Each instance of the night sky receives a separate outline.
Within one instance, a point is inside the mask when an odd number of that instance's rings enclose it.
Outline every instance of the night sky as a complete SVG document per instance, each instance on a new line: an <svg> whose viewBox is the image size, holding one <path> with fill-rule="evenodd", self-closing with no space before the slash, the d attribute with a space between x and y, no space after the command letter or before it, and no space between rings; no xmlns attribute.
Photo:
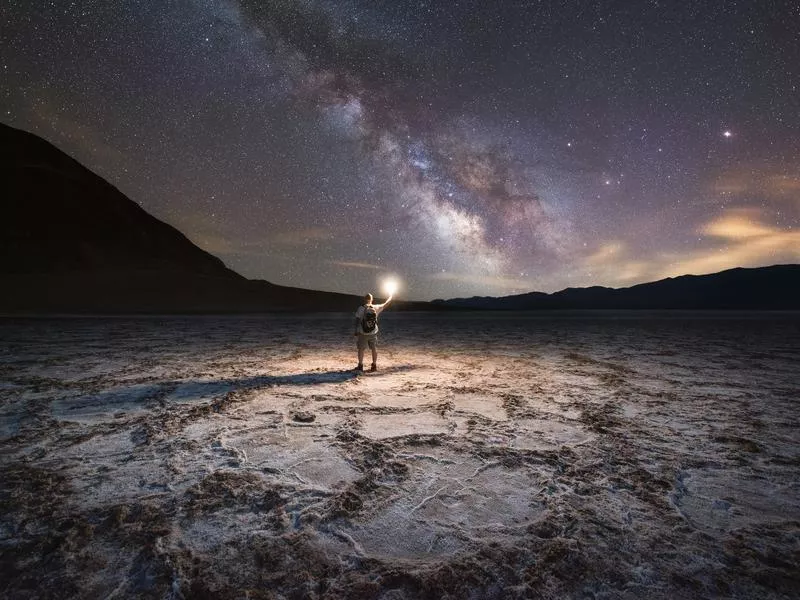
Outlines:
<svg viewBox="0 0 800 600"><path fill-rule="evenodd" d="M0 9L1 120L43 136L105 178L155 216L170 223L242 275L281 284L352 293L377 292L376 281L390 272L403 279L402 296L417 299L557 290L569 286L625 286L668 276L800 261L800 3L773 1L515 1L295 0L69 1L6 0Z"/></svg>

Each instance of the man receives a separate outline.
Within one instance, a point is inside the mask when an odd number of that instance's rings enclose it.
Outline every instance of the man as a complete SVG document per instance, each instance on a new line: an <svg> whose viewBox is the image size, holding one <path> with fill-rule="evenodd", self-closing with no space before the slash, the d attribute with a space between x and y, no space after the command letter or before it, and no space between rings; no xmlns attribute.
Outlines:
<svg viewBox="0 0 800 600"><path fill-rule="evenodd" d="M363 371L363 358L366 347L369 346L372 353L372 362L370 371L377 371L377 336L378 332L377 317L393 299L391 294L383 304L377 305L373 305L373 296L367 293L364 297L364 303L357 310L355 314L355 329L354 334L357 338L358 364L355 371Z"/></svg>

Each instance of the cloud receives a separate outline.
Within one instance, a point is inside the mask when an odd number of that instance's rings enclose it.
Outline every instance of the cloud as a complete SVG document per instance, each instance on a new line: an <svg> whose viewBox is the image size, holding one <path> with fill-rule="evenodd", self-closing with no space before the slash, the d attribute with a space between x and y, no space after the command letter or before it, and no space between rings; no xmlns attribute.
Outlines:
<svg viewBox="0 0 800 600"><path fill-rule="evenodd" d="M246 239L228 222L214 219L205 212L179 215L173 219L177 228L181 231L192 232L186 236L202 249L218 256L274 257L281 254L283 250L296 252L296 248L322 241L334 239L334 232L329 229L320 227L311 227L295 231L266 232L254 238Z"/></svg>
<svg viewBox="0 0 800 600"><path fill-rule="evenodd" d="M697 232L710 238L707 247L678 252L662 252L649 256L637 254L621 241L608 241L584 258L579 269L586 280L616 285L626 285L687 274L705 274L737 267L754 267L772 264L800 262L800 231L779 228L766 222L764 214L756 209L731 209L701 226Z"/></svg>
<svg viewBox="0 0 800 600"><path fill-rule="evenodd" d="M800 262L800 231L781 229L763 222L763 217L757 209L734 209L703 226L701 232L719 239L724 244L708 250L692 252L682 256L676 256L670 264L665 266L662 272L663 276L674 276L688 273L695 274L709 273L735 267L760 266L785 262Z"/></svg>
<svg viewBox="0 0 800 600"><path fill-rule="evenodd" d="M386 268L381 265L377 265L368 263L351 261L329 261L332 265L348 268L362 269L377 270L382 270Z"/></svg>
<svg viewBox="0 0 800 600"><path fill-rule="evenodd" d="M603 244L593 253L584 259L584 264L592 266L600 266L606 264L610 261L614 261L625 254L627 249L624 243L619 241L612 241Z"/></svg>
<svg viewBox="0 0 800 600"><path fill-rule="evenodd" d="M507 293L522 293L532 291L532 285L530 280L510 277L483 275L467 273L462 273L444 272L427 276L430 281L440 281L453 282L462 284L475 285L486 288L488 293L498 293L491 290L496 290Z"/></svg>
<svg viewBox="0 0 800 600"><path fill-rule="evenodd" d="M732 240L741 240L772 235L779 231L764 224L759 221L758 211L751 209L737 209L710 222L701 228L702 233L720 238Z"/></svg>
<svg viewBox="0 0 800 600"><path fill-rule="evenodd" d="M573 275L577 275L581 281L590 282L588 284L624 286L630 285L644 281L654 272L653 265L640 257L632 258L632 251L626 243L620 240L611 240L602 244L590 254L583 258Z"/></svg>

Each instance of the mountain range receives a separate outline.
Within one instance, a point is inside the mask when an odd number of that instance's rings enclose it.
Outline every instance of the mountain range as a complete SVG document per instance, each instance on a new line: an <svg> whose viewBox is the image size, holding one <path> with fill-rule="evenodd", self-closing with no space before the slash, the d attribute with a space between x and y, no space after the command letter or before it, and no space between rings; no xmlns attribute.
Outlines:
<svg viewBox="0 0 800 600"><path fill-rule="evenodd" d="M454 308L485 310L590 309L727 309L800 310L800 265L789 264L755 268L735 268L708 275L685 275L619 289L597 286L582 288L569 288L550 294L536 292L500 297L478 297L435 300L432 304Z"/></svg>
<svg viewBox="0 0 800 600"><path fill-rule="evenodd" d="M263 280L250 280L227 268L221 260L196 246L175 228L153 217L109 183L46 141L26 132L0 124L0 190L2 194L0 235L0 313L229 313L282 311L350 311L360 303L360 296L280 286ZM716 274L678 277L619 289L600 287L570 288L551 294L536 292L498 298L479 297L423 302L396 302L396 308L403 310L440 310L479 309L504 310L565 309L800 309L800 265L778 265L751 269L733 269Z"/></svg>

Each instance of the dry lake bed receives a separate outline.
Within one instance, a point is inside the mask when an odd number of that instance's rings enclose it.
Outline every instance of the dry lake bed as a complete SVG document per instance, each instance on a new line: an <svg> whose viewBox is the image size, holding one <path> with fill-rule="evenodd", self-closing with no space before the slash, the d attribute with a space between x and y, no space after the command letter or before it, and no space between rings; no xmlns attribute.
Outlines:
<svg viewBox="0 0 800 600"><path fill-rule="evenodd" d="M434 598L800 598L800 316L796 313L603 313L403 314L386 312L381 320L379 372L356 375L350 315L1 319L0 329L0 596L7 598Z"/></svg>

